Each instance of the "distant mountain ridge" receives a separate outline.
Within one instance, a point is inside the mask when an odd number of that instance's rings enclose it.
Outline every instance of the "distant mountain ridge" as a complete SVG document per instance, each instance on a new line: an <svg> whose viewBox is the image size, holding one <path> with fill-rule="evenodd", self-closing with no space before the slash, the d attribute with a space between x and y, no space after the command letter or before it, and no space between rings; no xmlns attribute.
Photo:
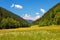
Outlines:
<svg viewBox="0 0 60 40"><path fill-rule="evenodd" d="M34 22L33 21L33 25L45 26L54 25L60 25L60 3L59 3L53 7L48 11L39 19Z"/></svg>
<svg viewBox="0 0 60 40"><path fill-rule="evenodd" d="M16 28L19 23L19 27L28 27L29 26L29 23L25 20L19 16L5 9L5 8L0 7L0 27L4 26L5 28L6 26L10 26L13 27L14 25L16 25ZM11 20L11 21L8 20ZM2 21L5 21L5 22ZM8 25L7 25L8 22ZM11 21L13 21L11 22ZM10 22L10 23L9 22ZM16 22L16 23L15 23ZM5 23L5 24L4 23Z"/></svg>
<svg viewBox="0 0 60 40"><path fill-rule="evenodd" d="M33 20L28 20L26 21L30 23L30 24L34 22Z"/></svg>

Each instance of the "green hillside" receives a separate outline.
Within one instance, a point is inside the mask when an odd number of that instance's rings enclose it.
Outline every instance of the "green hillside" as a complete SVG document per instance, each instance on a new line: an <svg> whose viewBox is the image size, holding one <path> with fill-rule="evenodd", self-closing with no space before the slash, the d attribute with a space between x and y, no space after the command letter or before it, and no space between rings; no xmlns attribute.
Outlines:
<svg viewBox="0 0 60 40"><path fill-rule="evenodd" d="M34 22L33 25L45 26L54 25L60 25L60 3L59 3L50 9L48 10L50 11L48 11L39 19Z"/></svg>
<svg viewBox="0 0 60 40"><path fill-rule="evenodd" d="M29 23L25 20L23 19L19 16L9 11L4 8L0 7L0 28L10 28L23 27L29 27Z"/></svg>

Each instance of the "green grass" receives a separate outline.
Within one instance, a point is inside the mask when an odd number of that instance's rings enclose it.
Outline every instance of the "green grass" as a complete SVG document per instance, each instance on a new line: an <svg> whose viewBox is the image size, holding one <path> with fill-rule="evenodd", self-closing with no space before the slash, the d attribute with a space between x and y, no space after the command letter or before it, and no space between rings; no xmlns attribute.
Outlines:
<svg viewBox="0 0 60 40"><path fill-rule="evenodd" d="M0 30L0 40L60 40L60 26L54 26L56 27L52 26L46 27L48 26L44 27L36 27L37 25L34 26L31 27L33 28L22 28L10 29L6 29Z"/></svg>
<svg viewBox="0 0 60 40"><path fill-rule="evenodd" d="M0 40L60 40L60 30L26 30L28 31L24 30L26 31L20 30L16 31L18 30L12 31L14 30L10 31L9 30L5 32L0 32Z"/></svg>

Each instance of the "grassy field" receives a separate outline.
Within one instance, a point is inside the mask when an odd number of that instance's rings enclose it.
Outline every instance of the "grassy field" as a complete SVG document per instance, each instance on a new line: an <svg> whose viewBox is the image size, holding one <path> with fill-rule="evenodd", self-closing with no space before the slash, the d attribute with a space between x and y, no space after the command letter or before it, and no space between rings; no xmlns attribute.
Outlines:
<svg viewBox="0 0 60 40"><path fill-rule="evenodd" d="M30 28L22 28L10 29L6 29L0 30L0 40L60 40L60 26L47 27L35 27L37 26Z"/></svg>

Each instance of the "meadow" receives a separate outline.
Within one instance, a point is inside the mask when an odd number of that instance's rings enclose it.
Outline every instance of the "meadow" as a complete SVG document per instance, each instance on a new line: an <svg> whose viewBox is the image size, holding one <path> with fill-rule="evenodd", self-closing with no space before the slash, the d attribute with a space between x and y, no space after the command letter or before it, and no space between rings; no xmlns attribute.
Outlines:
<svg viewBox="0 0 60 40"><path fill-rule="evenodd" d="M0 40L60 40L60 26L56 27L58 26L48 27L37 27L37 24L34 28L34 26L31 28L22 28L10 29L1 29L0 32Z"/></svg>

